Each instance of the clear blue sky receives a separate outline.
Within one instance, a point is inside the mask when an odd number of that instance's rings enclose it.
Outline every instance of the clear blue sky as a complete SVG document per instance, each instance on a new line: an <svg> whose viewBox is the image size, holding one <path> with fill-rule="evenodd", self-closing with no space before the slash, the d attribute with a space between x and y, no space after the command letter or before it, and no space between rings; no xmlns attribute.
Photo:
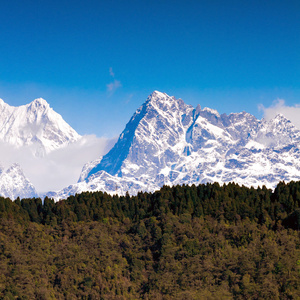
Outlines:
<svg viewBox="0 0 300 300"><path fill-rule="evenodd" d="M222 113L238 112L244 110L261 117L257 107L260 103L269 107L276 98L284 98L287 105L294 105L300 102L300 1L257 1L216 1L212 0L158 1L113 1L75 1L55 0L31 1L1 0L0 5L0 98L11 105L25 104L38 97L44 97L56 111L81 134L93 134L110 137L118 135L134 112L154 89L165 92L195 106L198 102L203 107L208 106Z"/></svg>

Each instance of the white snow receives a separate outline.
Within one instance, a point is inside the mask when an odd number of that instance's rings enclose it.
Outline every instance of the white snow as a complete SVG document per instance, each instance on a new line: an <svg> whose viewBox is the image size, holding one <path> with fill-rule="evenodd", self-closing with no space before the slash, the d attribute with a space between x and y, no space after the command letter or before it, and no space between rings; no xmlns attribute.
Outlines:
<svg viewBox="0 0 300 300"><path fill-rule="evenodd" d="M97 167L98 172L86 177L84 182L52 194L57 199L66 197L70 194L84 190L100 190L112 193L125 194L127 190L131 195L141 191L153 191L165 184L172 185L212 182L227 183L232 181L249 186L265 185L273 188L281 180L300 180L300 150L294 150L300 148L300 132L287 120L281 117L271 121L258 120L253 116L244 112L220 117L217 111L206 108L201 111L199 107L195 109L181 100L170 97L166 94L154 91L138 110L140 120L133 132L123 131L121 139L112 150L105 157ZM118 161L118 169L111 168ZM214 114L214 119L206 113ZM134 139L129 137L134 133ZM131 121L135 120L136 114Z"/></svg>
<svg viewBox="0 0 300 300"><path fill-rule="evenodd" d="M63 120L61 116L53 111L45 99L39 98L28 104L17 107L10 106L2 100L0 108L0 140L8 143L17 147L20 147L26 145L37 145L36 155L44 154L60 148L79 139L80 135Z"/></svg>
<svg viewBox="0 0 300 300"><path fill-rule="evenodd" d="M217 110L206 107L202 109L204 110L202 111L206 111L217 116L217 117L221 117L220 116Z"/></svg>
<svg viewBox="0 0 300 300"><path fill-rule="evenodd" d="M41 177L45 163L40 165L38 159L53 152L63 148L79 140L81 136L63 120L61 116L54 111L45 99L39 98L28 104L17 107L6 104L1 98L0 103L0 134L1 154L0 163L5 163L6 166L12 165L0 174L0 195L14 199L18 196L23 197L32 197L38 195L32 184L22 171L23 166L10 163L14 155L15 162L26 161L29 169L33 171L40 170L41 174L35 177Z"/></svg>
<svg viewBox="0 0 300 300"><path fill-rule="evenodd" d="M220 116L217 111L207 108L202 109L187 105L181 100L155 90L136 112L114 147L108 154L84 165L77 184L73 184L57 192L49 192L47 195L57 200L82 191L104 191L111 194L117 193L123 195L127 192L134 195L140 191L155 191L165 184L169 185L214 182L224 183L233 182L249 186L265 185L269 188L274 188L279 181L300 180L300 131L288 120L280 115L270 120L258 120L253 116L245 112ZM44 156L70 145L81 138L49 105L44 99L39 98L27 105L16 107L9 106L0 98L0 142L18 147L30 147L35 156ZM14 164L8 168L0 167L0 194L14 198L19 195L29 197L36 194L35 188L25 176L20 166Z"/></svg>
<svg viewBox="0 0 300 300"><path fill-rule="evenodd" d="M245 148L250 149L252 148L257 149L264 149L265 147L265 146L253 140L250 140L245 146Z"/></svg>

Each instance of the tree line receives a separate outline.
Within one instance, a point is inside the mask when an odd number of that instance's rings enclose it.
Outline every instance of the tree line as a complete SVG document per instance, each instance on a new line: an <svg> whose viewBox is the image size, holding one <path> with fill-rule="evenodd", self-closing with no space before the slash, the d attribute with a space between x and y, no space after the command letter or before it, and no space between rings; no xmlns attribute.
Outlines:
<svg viewBox="0 0 300 300"><path fill-rule="evenodd" d="M221 185L217 183L201 185L163 186L160 190L153 193L140 192L135 196L112 196L102 192L85 192L57 202L48 198L16 199L0 198L0 298L7 299L209 299L297 299L300 295L300 240L299 236L300 222L300 182L280 182L273 192L265 187L249 188L232 183Z"/></svg>

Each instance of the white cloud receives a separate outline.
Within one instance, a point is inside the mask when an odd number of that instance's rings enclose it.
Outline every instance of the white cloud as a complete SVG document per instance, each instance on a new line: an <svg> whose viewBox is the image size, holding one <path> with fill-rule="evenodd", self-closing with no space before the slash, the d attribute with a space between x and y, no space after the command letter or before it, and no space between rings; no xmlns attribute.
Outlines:
<svg viewBox="0 0 300 300"><path fill-rule="evenodd" d="M108 84L107 85L107 91L111 93L114 93L116 90L122 86L121 82L117 80L114 80L114 81Z"/></svg>
<svg viewBox="0 0 300 300"><path fill-rule="evenodd" d="M111 66L109 69L109 72L110 76L114 77L115 75Z"/></svg>
<svg viewBox="0 0 300 300"><path fill-rule="evenodd" d="M79 141L59 150L54 151L43 157L35 157L33 154L32 147L28 147L16 148L5 143L1 142L0 145L0 162L4 167L8 167L13 163L19 163L24 172L24 175L30 180L40 194L41 193L59 190L78 181L83 165L88 162L99 158L103 155L107 153L116 141L116 139L97 138L95 135L87 135L82 137Z"/></svg>
<svg viewBox="0 0 300 300"><path fill-rule="evenodd" d="M122 87L122 85L120 81L115 79L114 80L114 81L106 85L107 89L107 92L111 93L109 94L112 95L118 88ZM109 69L109 73L111 77L115 78L115 72L114 74L113 69L111 66Z"/></svg>
<svg viewBox="0 0 300 300"><path fill-rule="evenodd" d="M289 120L299 129L300 129L300 117L299 119L300 113L300 105L298 104L297 104L293 106L288 106L285 104L285 100L281 99L276 99L271 106L266 108L261 104L258 108L263 111L265 120L269 120L275 117L276 115L281 114L287 118Z"/></svg>

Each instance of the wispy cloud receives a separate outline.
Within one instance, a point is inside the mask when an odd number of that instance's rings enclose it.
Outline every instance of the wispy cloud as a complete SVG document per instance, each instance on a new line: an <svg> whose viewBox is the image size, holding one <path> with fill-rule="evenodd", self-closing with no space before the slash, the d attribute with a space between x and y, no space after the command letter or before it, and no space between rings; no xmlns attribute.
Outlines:
<svg viewBox="0 0 300 300"><path fill-rule="evenodd" d="M109 68L109 73L112 78L114 78L114 80L108 84L106 85L107 89L107 92L111 93L109 94L112 95L118 88L122 87L122 85L120 81L116 79L115 78L115 73L113 71L112 67Z"/></svg>
<svg viewBox="0 0 300 300"><path fill-rule="evenodd" d="M261 104L260 106L259 104L259 109L264 112L264 117L267 121L275 117L276 115L281 114L285 116L288 119L299 129L300 129L300 117L299 119L300 113L300 104L297 104L293 106L287 106L284 99L276 99L270 107L265 107Z"/></svg>
<svg viewBox="0 0 300 300"><path fill-rule="evenodd" d="M111 93L114 93L116 90L122 86L121 82L117 80L114 80L114 81L108 84L107 85L107 91Z"/></svg>
<svg viewBox="0 0 300 300"><path fill-rule="evenodd" d="M129 94L125 101L125 104L128 104L130 102L134 95L133 94Z"/></svg>
<svg viewBox="0 0 300 300"><path fill-rule="evenodd" d="M111 66L109 69L109 72L110 76L114 77L115 75Z"/></svg>

